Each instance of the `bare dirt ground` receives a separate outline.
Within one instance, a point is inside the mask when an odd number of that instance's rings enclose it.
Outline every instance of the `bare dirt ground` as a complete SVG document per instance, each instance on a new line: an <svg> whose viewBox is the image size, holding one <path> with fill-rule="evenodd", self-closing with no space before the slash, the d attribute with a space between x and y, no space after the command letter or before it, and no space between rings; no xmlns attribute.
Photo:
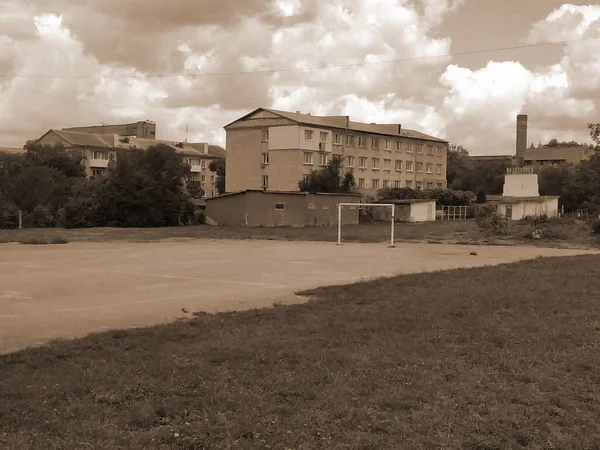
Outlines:
<svg viewBox="0 0 600 450"><path fill-rule="evenodd" d="M0 353L6 353L59 338L72 338L109 329L149 326L187 317L195 311L215 312L269 306L277 302L285 304L304 301L294 292L326 285L345 284L375 277L465 267L501 264L539 257L562 256L596 253L592 251L528 247L461 246L416 244L399 244L392 249L383 244L346 244L340 247L330 243L269 241L196 240L183 242L139 243L74 243L58 246L28 246L17 244L0 244Z"/></svg>

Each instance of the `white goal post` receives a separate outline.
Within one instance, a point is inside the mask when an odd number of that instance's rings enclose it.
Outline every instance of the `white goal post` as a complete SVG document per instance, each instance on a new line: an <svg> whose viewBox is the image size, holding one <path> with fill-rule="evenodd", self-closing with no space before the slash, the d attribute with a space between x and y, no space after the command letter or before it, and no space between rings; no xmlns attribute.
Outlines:
<svg viewBox="0 0 600 450"><path fill-rule="evenodd" d="M394 229L395 221L395 204L389 204L357 203L338 203L338 228L337 245L341 245L342 233L342 211L344 207L356 207L360 208L365 207L386 207L391 208L391 226L390 247L395 247Z"/></svg>

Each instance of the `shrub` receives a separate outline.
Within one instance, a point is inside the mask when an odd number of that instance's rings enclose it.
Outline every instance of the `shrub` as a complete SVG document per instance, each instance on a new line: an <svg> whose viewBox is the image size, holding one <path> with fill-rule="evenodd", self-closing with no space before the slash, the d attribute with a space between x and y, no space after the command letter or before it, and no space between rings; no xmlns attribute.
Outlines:
<svg viewBox="0 0 600 450"><path fill-rule="evenodd" d="M0 202L0 229L14 229L18 228L19 222L19 212L18 208L14 205L10 203Z"/></svg>
<svg viewBox="0 0 600 450"><path fill-rule="evenodd" d="M593 234L595 234L600 235L600 219L596 219L598 220L593 221L592 226L592 230Z"/></svg>
<svg viewBox="0 0 600 450"><path fill-rule="evenodd" d="M28 245L46 245L50 243L42 237L32 237L34 238L30 238L19 241L21 244Z"/></svg>
<svg viewBox="0 0 600 450"><path fill-rule="evenodd" d="M508 226L508 219L503 215L497 212L494 207L484 206L478 208L474 218L481 231L488 230L496 234L506 234Z"/></svg>
<svg viewBox="0 0 600 450"><path fill-rule="evenodd" d="M67 244L69 241L63 237L59 236L54 238L50 241L50 244L57 245Z"/></svg>
<svg viewBox="0 0 600 450"><path fill-rule="evenodd" d="M28 224L35 228L43 228L50 227L54 226L55 222L55 217L47 206L37 205L33 210L26 218Z"/></svg>

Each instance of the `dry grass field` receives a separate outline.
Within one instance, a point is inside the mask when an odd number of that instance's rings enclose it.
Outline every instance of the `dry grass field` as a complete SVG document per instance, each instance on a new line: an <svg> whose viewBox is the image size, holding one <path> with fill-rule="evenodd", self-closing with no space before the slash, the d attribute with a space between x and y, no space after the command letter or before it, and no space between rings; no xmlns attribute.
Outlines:
<svg viewBox="0 0 600 450"><path fill-rule="evenodd" d="M195 226L190 227L143 229L101 228L68 230L52 229L0 230L0 242L20 242L25 244L79 242L147 242L165 240L200 239L258 239L302 241L322 241L335 242L337 238L337 227L279 228L258 228ZM531 225L526 222L514 222L510 224L507 235L496 235L481 232L474 221L451 221L415 224L399 223L395 226L396 242L418 242L474 244L518 245L588 247L599 247L600 239L592 234L590 225L586 222L567 218L553 221L550 225L554 235L552 239L531 240ZM389 224L385 223L363 224L355 226L345 226L343 230L343 241L371 243L388 241L390 236Z"/></svg>
<svg viewBox="0 0 600 450"><path fill-rule="evenodd" d="M600 449L600 256L580 256L527 261L508 265L403 276L311 291L309 303L234 313L199 314L196 318L146 329L108 332L0 357L0 448L10 450L45 449L378 449Z"/></svg>

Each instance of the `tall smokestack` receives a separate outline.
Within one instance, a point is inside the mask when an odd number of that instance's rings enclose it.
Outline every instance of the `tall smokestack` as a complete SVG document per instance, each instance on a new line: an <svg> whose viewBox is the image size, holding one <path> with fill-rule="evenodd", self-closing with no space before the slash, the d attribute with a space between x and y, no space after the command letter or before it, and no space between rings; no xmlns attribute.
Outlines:
<svg viewBox="0 0 600 450"><path fill-rule="evenodd" d="M517 123L516 146L516 158L522 158L527 148L528 122L528 115L517 115Z"/></svg>

